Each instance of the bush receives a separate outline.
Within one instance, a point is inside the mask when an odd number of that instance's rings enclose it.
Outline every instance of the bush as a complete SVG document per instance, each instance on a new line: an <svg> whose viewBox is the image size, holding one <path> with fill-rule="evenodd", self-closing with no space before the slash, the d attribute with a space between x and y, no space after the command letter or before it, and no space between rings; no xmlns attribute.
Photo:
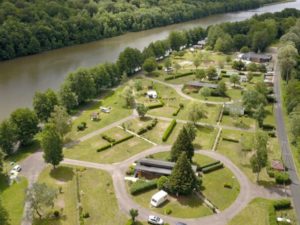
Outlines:
<svg viewBox="0 0 300 225"><path fill-rule="evenodd" d="M137 133L139 135L140 135L148 131L148 129L143 127L139 129Z"/></svg>
<svg viewBox="0 0 300 225"><path fill-rule="evenodd" d="M167 207L164 211L164 214L169 215L172 213L172 209L168 208Z"/></svg>
<svg viewBox="0 0 300 225"><path fill-rule="evenodd" d="M129 219L126 223L125 225L134 225L134 221L131 220L133 219Z"/></svg>
<svg viewBox="0 0 300 225"><path fill-rule="evenodd" d="M275 130L275 126L270 124L263 124L262 128L265 130L270 130L268 131Z"/></svg>
<svg viewBox="0 0 300 225"><path fill-rule="evenodd" d="M171 115L176 116L177 116L181 109L181 107L180 107Z"/></svg>
<svg viewBox="0 0 300 225"><path fill-rule="evenodd" d="M290 184L290 180L289 175L287 172L275 172L275 182L278 184Z"/></svg>
<svg viewBox="0 0 300 225"><path fill-rule="evenodd" d="M200 168L201 170L205 168L213 166L221 163L220 161L217 161L213 162L203 166L200 166Z"/></svg>
<svg viewBox="0 0 300 225"><path fill-rule="evenodd" d="M108 144L106 145L101 147L97 149L97 152L100 152L105 150L113 146L111 145L113 144Z"/></svg>
<svg viewBox="0 0 300 225"><path fill-rule="evenodd" d="M184 108L184 104L182 103L180 103L179 106L180 108Z"/></svg>
<svg viewBox="0 0 300 225"><path fill-rule="evenodd" d="M176 124L176 120L174 119L173 119L164 133L162 139L163 142L167 141L168 138L172 132Z"/></svg>
<svg viewBox="0 0 300 225"><path fill-rule="evenodd" d="M160 64L158 64L157 68L158 70L162 70L163 66Z"/></svg>
<svg viewBox="0 0 300 225"><path fill-rule="evenodd" d="M168 177L164 176L161 176L157 181L157 188L160 190L164 189L165 188L167 187L165 186L168 181Z"/></svg>
<svg viewBox="0 0 300 225"><path fill-rule="evenodd" d="M128 136L119 140L117 140L117 141L112 144L115 145L116 145L121 143L134 137L134 135L129 135L131 136Z"/></svg>
<svg viewBox="0 0 300 225"><path fill-rule="evenodd" d="M101 135L103 139L111 143L115 143L113 142L117 141L113 138L108 136L109 135L104 134L102 135Z"/></svg>
<svg viewBox="0 0 300 225"><path fill-rule="evenodd" d="M276 211L277 210L290 209L291 207L291 201L288 199L282 199L278 200L275 200L273 204L273 205Z"/></svg>
<svg viewBox="0 0 300 225"><path fill-rule="evenodd" d="M223 186L225 187L223 188L232 189L232 185L227 183L226 182Z"/></svg>
<svg viewBox="0 0 300 225"><path fill-rule="evenodd" d="M131 185L130 189L130 193L133 195L134 195L150 190L157 188L157 179L153 179L155 180L147 181L143 180L139 180Z"/></svg>
<svg viewBox="0 0 300 225"><path fill-rule="evenodd" d="M77 127L78 132L79 131L82 131L86 129L87 125L86 127L86 122L81 122Z"/></svg>
<svg viewBox="0 0 300 225"><path fill-rule="evenodd" d="M164 106L164 104L161 100L160 102L152 105L148 106L148 109L152 109L159 108Z"/></svg>
<svg viewBox="0 0 300 225"><path fill-rule="evenodd" d="M89 213L87 212L83 213L83 216L81 217L85 218L85 219L90 217Z"/></svg>
<svg viewBox="0 0 300 225"><path fill-rule="evenodd" d="M169 80L177 79L178 78L187 76L195 74L192 72L188 72L186 73L180 74L173 76L166 77L164 80L166 81Z"/></svg>
<svg viewBox="0 0 300 225"><path fill-rule="evenodd" d="M137 133L138 134L140 135L148 131L149 130L151 130L157 125L158 121L156 118L152 120L152 122L145 127L140 128Z"/></svg>
<svg viewBox="0 0 300 225"><path fill-rule="evenodd" d="M58 219L60 216L60 212L57 210L56 209L53 213L54 218Z"/></svg>
<svg viewBox="0 0 300 225"><path fill-rule="evenodd" d="M126 173L126 175L133 175L135 171L135 166L131 165L130 165L127 170Z"/></svg>
<svg viewBox="0 0 300 225"><path fill-rule="evenodd" d="M267 173L270 178L274 178L275 176L275 172L271 166L269 164L266 168Z"/></svg>
<svg viewBox="0 0 300 225"><path fill-rule="evenodd" d="M239 143L239 140L229 138L223 137L222 140L230 142Z"/></svg>
<svg viewBox="0 0 300 225"><path fill-rule="evenodd" d="M207 173L212 172L219 169L223 168L223 164L221 163L208 167L202 169L203 174L204 173Z"/></svg>

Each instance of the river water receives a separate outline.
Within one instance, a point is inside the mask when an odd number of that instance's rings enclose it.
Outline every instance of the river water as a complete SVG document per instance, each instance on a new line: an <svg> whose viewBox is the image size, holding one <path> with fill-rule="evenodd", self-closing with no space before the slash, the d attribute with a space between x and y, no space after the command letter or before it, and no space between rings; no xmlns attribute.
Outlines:
<svg viewBox="0 0 300 225"><path fill-rule="evenodd" d="M188 29L199 26L206 27L210 25L225 22L241 21L249 18L255 14L261 14L267 12L275 12L283 10L285 8L295 8L300 9L300 0L297 1L265 6L258 9L234 13L229 13L210 16L205 18L187 22L149 30L140 32L130 33L116 37L85 44L59 49L31 56L23 57L8 61L0 62L0 121L9 115L15 109L21 107L31 107L32 103L32 99L35 91L43 91L48 88L58 89L64 78L68 73L75 70L80 67L90 67L100 63L116 61L119 53L127 47L134 47L141 50L151 42L158 40L165 39L172 30L179 30Z"/></svg>

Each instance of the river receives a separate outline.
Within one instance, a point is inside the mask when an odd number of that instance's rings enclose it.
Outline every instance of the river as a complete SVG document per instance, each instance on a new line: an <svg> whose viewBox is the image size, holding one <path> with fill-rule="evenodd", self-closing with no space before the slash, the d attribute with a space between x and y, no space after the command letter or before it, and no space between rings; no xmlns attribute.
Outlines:
<svg viewBox="0 0 300 225"><path fill-rule="evenodd" d="M57 90L68 73L75 70L80 67L91 67L99 63L116 61L119 53L127 47L134 47L141 50L151 42L159 40L165 39L171 31L187 29L199 26L206 27L210 25L225 22L241 21L249 18L255 14L261 14L267 12L275 12L283 10L285 8L295 8L300 9L300 0L279 4L269 5L253 10L215 15L200 19L183 23L153 29L145 31L124 34L120 36L80 45L54 50L36 55L23 57L12 60L0 62L0 121L9 116L12 111L20 107L31 107L33 98L35 91L43 91L48 88Z"/></svg>

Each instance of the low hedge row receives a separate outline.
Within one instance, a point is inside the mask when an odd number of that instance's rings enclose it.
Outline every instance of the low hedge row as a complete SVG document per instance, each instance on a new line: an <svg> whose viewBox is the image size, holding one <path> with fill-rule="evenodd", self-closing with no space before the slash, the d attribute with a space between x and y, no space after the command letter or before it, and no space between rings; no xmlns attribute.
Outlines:
<svg viewBox="0 0 300 225"><path fill-rule="evenodd" d="M169 80L177 79L178 78L187 76L192 75L193 75L193 72L188 72L186 73L180 74L173 76L166 77L164 80L166 81Z"/></svg>
<svg viewBox="0 0 300 225"><path fill-rule="evenodd" d="M160 99L160 102L152 105L147 106L149 110L150 109L160 108L164 106L164 104Z"/></svg>
<svg viewBox="0 0 300 225"><path fill-rule="evenodd" d="M158 122L159 121L155 118L156 119L153 119L151 123L145 127L140 128L137 133L138 134L140 135L148 131L153 129L156 125Z"/></svg>
<svg viewBox="0 0 300 225"><path fill-rule="evenodd" d="M222 140L230 142L239 143L239 140L234 139L230 138L223 137Z"/></svg>
<svg viewBox="0 0 300 225"><path fill-rule="evenodd" d="M223 163L219 163L214 165L213 165L209 167L203 168L202 171L203 173L207 173L212 172L219 169L223 168Z"/></svg>
<svg viewBox="0 0 300 225"><path fill-rule="evenodd" d="M101 147L95 151L100 152L109 148L113 146L121 143L125 141L134 137L134 135L130 135L128 136L116 141Z"/></svg>
<svg viewBox="0 0 300 225"><path fill-rule="evenodd" d="M171 115L176 116L177 116L181 109L181 107L180 107Z"/></svg>
<svg viewBox="0 0 300 225"><path fill-rule="evenodd" d="M114 143L116 140L113 138L105 134L101 135L103 139L111 143Z"/></svg>
<svg viewBox="0 0 300 225"><path fill-rule="evenodd" d="M210 163L206 165L200 167L200 170L213 166L221 163L220 161L217 161Z"/></svg>
<svg viewBox="0 0 300 225"><path fill-rule="evenodd" d="M155 178L154 180L148 181L143 180L139 180L134 183L133 182L130 188L130 192L133 196L134 195L150 190L157 188L157 181Z"/></svg>
<svg viewBox="0 0 300 225"><path fill-rule="evenodd" d="M272 205L271 203L268 210L269 218L269 225L278 225L277 221L276 210L282 210L291 208L291 201L287 199L283 199L279 200L275 200Z"/></svg>
<svg viewBox="0 0 300 225"><path fill-rule="evenodd" d="M173 119L165 131L163 135L162 140L163 142L167 141L168 138L172 132L176 124L177 123L175 119Z"/></svg>

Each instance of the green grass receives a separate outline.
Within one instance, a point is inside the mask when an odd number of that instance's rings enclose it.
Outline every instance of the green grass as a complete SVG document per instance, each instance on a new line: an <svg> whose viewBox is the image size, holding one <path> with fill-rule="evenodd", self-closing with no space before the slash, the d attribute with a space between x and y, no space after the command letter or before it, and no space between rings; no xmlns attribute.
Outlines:
<svg viewBox="0 0 300 225"><path fill-rule="evenodd" d="M19 182L15 183L10 186L7 183L6 179L2 176L0 178L0 197L2 204L8 213L10 220L10 224L13 225L20 225L22 220L24 204L25 202L25 194L28 183L26 179L22 177L21 178Z"/></svg>
<svg viewBox="0 0 300 225"><path fill-rule="evenodd" d="M88 212L91 218L85 219L85 224L110 225L116 224L120 225L124 224L126 220L124 215L120 214L114 192L112 180L108 173L103 171L92 169L77 169L78 173L80 190L82 202L83 212ZM77 196L75 168L65 166L61 166L51 171L51 167L47 167L39 176L39 182L43 182L54 188L62 187L62 193L58 195L58 198L56 199L54 209L60 210L63 207L63 216L61 220L47 219L40 220L36 219L34 225L61 225L78 224Z"/></svg>
<svg viewBox="0 0 300 225"><path fill-rule="evenodd" d="M102 163L110 163L119 162L132 156L142 151L152 147L152 145L145 141L139 138L135 137L114 146L113 147L100 152L95 151L99 148L109 143L102 139L100 135L97 135L85 141L75 145L72 147L64 149L64 156L67 158ZM126 132L119 128L113 128L112 131L108 131L104 133L116 132L115 135L119 137L125 134L128 135Z"/></svg>
<svg viewBox="0 0 300 225"><path fill-rule="evenodd" d="M239 128L249 129L252 128L252 129L255 128L256 122L256 120L252 118L244 116L239 117L235 118L231 117L233 116L223 115L222 120L222 125L231 126Z"/></svg>
<svg viewBox="0 0 300 225"><path fill-rule="evenodd" d="M196 137L193 143L195 148L200 149L210 149L212 148L217 134L217 130L214 128L199 126L197 126L196 133Z"/></svg>
<svg viewBox="0 0 300 225"><path fill-rule="evenodd" d="M128 116L131 114L131 110L123 106L123 100L120 96L121 92L122 92L122 88L118 88L114 93L109 92L99 101L92 104L81 113L79 117L74 120L71 132L67 134L66 139L75 140L91 132L104 127L112 123ZM94 112L99 112L100 114L100 121L91 121L90 116ZM83 131L77 131L77 126L82 122L87 122L87 128ZM111 113L104 113L100 111L99 106L112 107Z"/></svg>

